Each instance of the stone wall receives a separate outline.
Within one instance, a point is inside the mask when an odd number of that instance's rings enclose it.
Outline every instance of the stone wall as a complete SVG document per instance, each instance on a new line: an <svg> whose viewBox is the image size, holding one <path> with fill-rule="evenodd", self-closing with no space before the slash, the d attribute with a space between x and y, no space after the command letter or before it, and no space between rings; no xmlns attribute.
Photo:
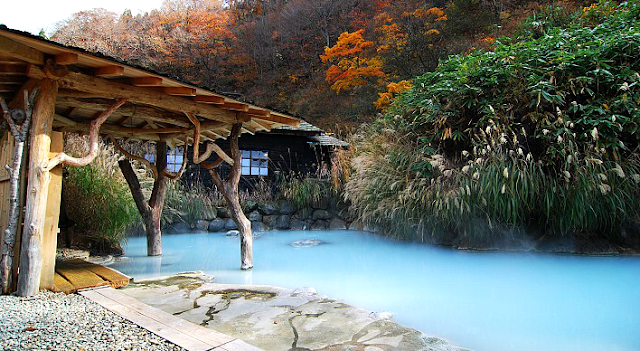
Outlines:
<svg viewBox="0 0 640 351"><path fill-rule="evenodd" d="M283 230L314 230L337 229L348 229L351 223L346 206L339 204L336 200L325 199L309 206L299 208L289 201L285 200L280 200L276 202L258 203L253 202L246 204L244 208L245 214L252 224L253 231ZM231 217L226 207L218 207L214 218L201 219L190 227L185 224L179 224L170 229L169 232L182 232L192 230L215 232L223 232L238 229Z"/></svg>

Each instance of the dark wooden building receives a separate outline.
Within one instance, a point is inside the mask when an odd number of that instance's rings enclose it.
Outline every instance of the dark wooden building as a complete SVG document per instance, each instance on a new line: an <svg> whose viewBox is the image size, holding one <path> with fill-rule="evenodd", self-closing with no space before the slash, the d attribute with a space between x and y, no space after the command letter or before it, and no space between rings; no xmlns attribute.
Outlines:
<svg viewBox="0 0 640 351"><path fill-rule="evenodd" d="M239 138L240 148L243 153L242 177L241 186L247 188L257 181L269 181L278 179L278 177L293 174L319 176L328 174L331 163L331 156L337 149L346 148L350 145L339 139L325 133L321 129L302 120L299 127L286 126L272 129L268 132L261 131L254 134L244 134ZM198 182L207 187L213 186L211 179L204 168L191 162L192 152L188 152L189 165L182 179L188 183ZM182 161L182 152L180 148L170 151L168 163L174 167L179 168ZM229 145L224 141L217 141L224 150ZM204 143L201 147L201 153L205 148ZM226 173L224 169L220 169L220 173ZM213 155L210 162L218 156Z"/></svg>

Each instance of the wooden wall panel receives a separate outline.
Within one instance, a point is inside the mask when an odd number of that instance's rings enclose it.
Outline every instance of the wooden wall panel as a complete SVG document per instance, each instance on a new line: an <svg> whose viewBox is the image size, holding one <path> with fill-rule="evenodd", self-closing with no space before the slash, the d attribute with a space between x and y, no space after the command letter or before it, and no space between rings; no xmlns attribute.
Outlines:
<svg viewBox="0 0 640 351"><path fill-rule="evenodd" d="M48 190L44 230L42 238L42 270L40 282L40 289L53 289L55 270L55 264L57 245L58 225L60 213L62 185L62 166L59 166L49 171L50 179ZM54 131L51 135L51 143L49 157L51 159L63 151L64 144L63 137L63 133Z"/></svg>

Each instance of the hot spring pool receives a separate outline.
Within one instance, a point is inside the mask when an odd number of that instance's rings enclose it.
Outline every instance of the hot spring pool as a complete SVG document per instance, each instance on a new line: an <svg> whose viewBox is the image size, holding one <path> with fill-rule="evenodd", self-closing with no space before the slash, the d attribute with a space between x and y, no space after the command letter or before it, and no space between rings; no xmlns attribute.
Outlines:
<svg viewBox="0 0 640 351"><path fill-rule="evenodd" d="M216 233L163 235L163 257L146 257L146 237L131 237L125 247L127 259L116 262L112 267L138 279L195 270L201 270L214 276L216 282L273 285L291 288L313 286L320 293L369 310L392 312L399 323L448 340L456 345L477 350L640 350L640 257L595 257L518 253L483 253L459 251L394 241L368 233L349 231L276 231L264 233L254 241L254 270L245 272L239 269L239 238ZM289 243L303 239L320 239L324 244L308 247L293 247Z"/></svg>

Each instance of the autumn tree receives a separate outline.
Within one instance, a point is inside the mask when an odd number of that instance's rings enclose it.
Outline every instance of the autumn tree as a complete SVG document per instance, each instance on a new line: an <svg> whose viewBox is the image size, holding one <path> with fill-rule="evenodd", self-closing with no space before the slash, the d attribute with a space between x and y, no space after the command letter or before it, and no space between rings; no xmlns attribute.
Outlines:
<svg viewBox="0 0 640 351"><path fill-rule="evenodd" d="M320 55L323 63L335 62L326 70L326 81L331 84L331 88L338 93L350 90L358 86L376 82L386 77L385 73L381 70L383 62L377 57L367 57L366 50L373 47L374 43L363 38L363 29L351 33L345 32L340 35L337 42L334 46L325 48L324 55Z"/></svg>

